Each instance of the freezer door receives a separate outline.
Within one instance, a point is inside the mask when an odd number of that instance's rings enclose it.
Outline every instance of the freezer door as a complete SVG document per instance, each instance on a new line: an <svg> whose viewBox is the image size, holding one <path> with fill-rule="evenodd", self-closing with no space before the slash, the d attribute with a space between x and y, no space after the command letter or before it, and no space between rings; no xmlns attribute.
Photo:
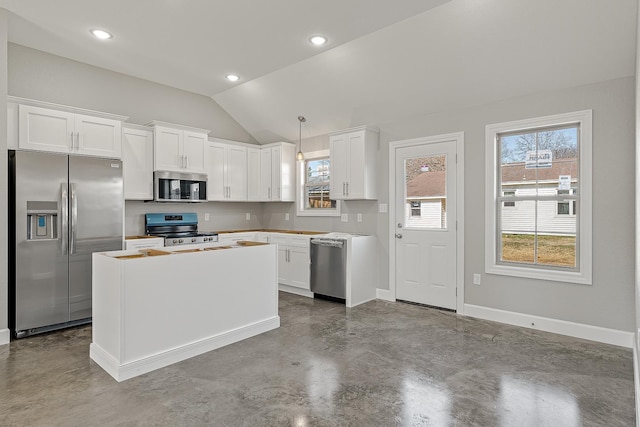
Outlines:
<svg viewBox="0 0 640 427"><path fill-rule="evenodd" d="M15 198L15 215L14 228L10 231L15 234L15 328L17 332L69 321L68 284L69 271L66 250L67 237L64 233L62 217L66 211L65 194L67 179L67 156L34 152L18 151L12 153L10 157Z"/></svg>
<svg viewBox="0 0 640 427"><path fill-rule="evenodd" d="M123 220L124 212L124 201L122 171L122 164L120 160L74 156L69 156L70 239L69 248L70 255L69 259L70 279L69 283L70 321L91 317L91 253L96 252L118 250L123 248L124 236Z"/></svg>

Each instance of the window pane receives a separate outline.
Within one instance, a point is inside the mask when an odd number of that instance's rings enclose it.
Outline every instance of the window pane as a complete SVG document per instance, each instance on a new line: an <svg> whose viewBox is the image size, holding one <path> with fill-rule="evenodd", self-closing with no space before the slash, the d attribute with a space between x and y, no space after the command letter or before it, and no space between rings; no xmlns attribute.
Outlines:
<svg viewBox="0 0 640 427"><path fill-rule="evenodd" d="M501 229L499 234L500 242L498 259L502 261L551 266L575 267L576 224L575 211L579 185L578 178L578 125L568 126L502 134L498 136L500 168L498 189L502 197L498 205ZM548 197L565 196L569 197L553 200Z"/></svg>
<svg viewBox="0 0 640 427"><path fill-rule="evenodd" d="M327 158L311 159L305 161L306 169L306 181L304 186L305 196L305 209L313 210L318 209L336 209L336 201L329 199L329 192L330 170L330 160Z"/></svg>
<svg viewBox="0 0 640 427"><path fill-rule="evenodd" d="M552 214L554 201L539 201L538 206L537 253L537 263L541 265L568 267L572 268L576 267L576 217L569 214L570 202L557 202L558 212L557 216ZM560 215L560 208L566 213Z"/></svg>
<svg viewBox="0 0 640 427"><path fill-rule="evenodd" d="M405 160L405 226L409 228L436 229L446 229L446 155L433 156L414 158Z"/></svg>
<svg viewBox="0 0 640 427"><path fill-rule="evenodd" d="M549 188L567 189L578 186L578 126L572 126L558 129L544 130L536 132L528 132L507 134L499 136L501 174L500 175L500 191L513 191L514 185L519 190L527 190L529 194L536 195ZM505 188L505 184L510 186Z"/></svg>
<svg viewBox="0 0 640 427"><path fill-rule="evenodd" d="M536 202L531 200L518 201L518 209L501 209L501 255L498 259L502 261L525 263L533 264L535 260L535 208Z"/></svg>

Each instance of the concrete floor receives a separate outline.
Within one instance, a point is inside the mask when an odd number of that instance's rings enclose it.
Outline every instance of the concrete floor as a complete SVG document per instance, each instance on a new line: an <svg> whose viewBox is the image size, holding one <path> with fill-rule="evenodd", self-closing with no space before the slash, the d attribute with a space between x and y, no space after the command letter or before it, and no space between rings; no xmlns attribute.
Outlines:
<svg viewBox="0 0 640 427"><path fill-rule="evenodd" d="M451 313L406 304L374 301L348 311L343 305L280 293L281 328L121 383L116 382L88 357L92 329L87 326L25 339L0 346L0 425L5 426L333 426L631 426L635 425L632 351L622 348L457 316Z"/></svg>

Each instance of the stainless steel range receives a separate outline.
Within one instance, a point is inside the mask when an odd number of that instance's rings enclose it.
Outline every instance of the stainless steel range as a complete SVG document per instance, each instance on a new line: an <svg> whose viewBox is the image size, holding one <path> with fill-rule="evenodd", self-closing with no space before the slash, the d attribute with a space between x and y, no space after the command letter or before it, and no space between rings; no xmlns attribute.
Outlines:
<svg viewBox="0 0 640 427"><path fill-rule="evenodd" d="M209 232L198 232L198 219L196 213L149 213L145 215L145 231L147 235L159 237L163 237L165 246L171 246L204 243L212 243L218 241L218 234Z"/></svg>

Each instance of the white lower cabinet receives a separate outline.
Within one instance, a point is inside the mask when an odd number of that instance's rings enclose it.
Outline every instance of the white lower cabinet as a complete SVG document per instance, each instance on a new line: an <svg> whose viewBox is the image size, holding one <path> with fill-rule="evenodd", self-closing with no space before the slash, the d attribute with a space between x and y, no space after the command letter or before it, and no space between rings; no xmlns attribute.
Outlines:
<svg viewBox="0 0 640 427"><path fill-rule="evenodd" d="M289 235L285 233L272 233L270 237L270 242L278 245L278 283L310 291L310 265L309 236Z"/></svg>
<svg viewBox="0 0 640 427"><path fill-rule="evenodd" d="M125 238L125 250L145 249L154 248L160 248L164 247L164 239L161 237L137 237Z"/></svg>
<svg viewBox="0 0 640 427"><path fill-rule="evenodd" d="M255 241L256 236L256 232L233 232L229 233L220 233L218 236L218 242L226 244L233 244L239 241Z"/></svg>

